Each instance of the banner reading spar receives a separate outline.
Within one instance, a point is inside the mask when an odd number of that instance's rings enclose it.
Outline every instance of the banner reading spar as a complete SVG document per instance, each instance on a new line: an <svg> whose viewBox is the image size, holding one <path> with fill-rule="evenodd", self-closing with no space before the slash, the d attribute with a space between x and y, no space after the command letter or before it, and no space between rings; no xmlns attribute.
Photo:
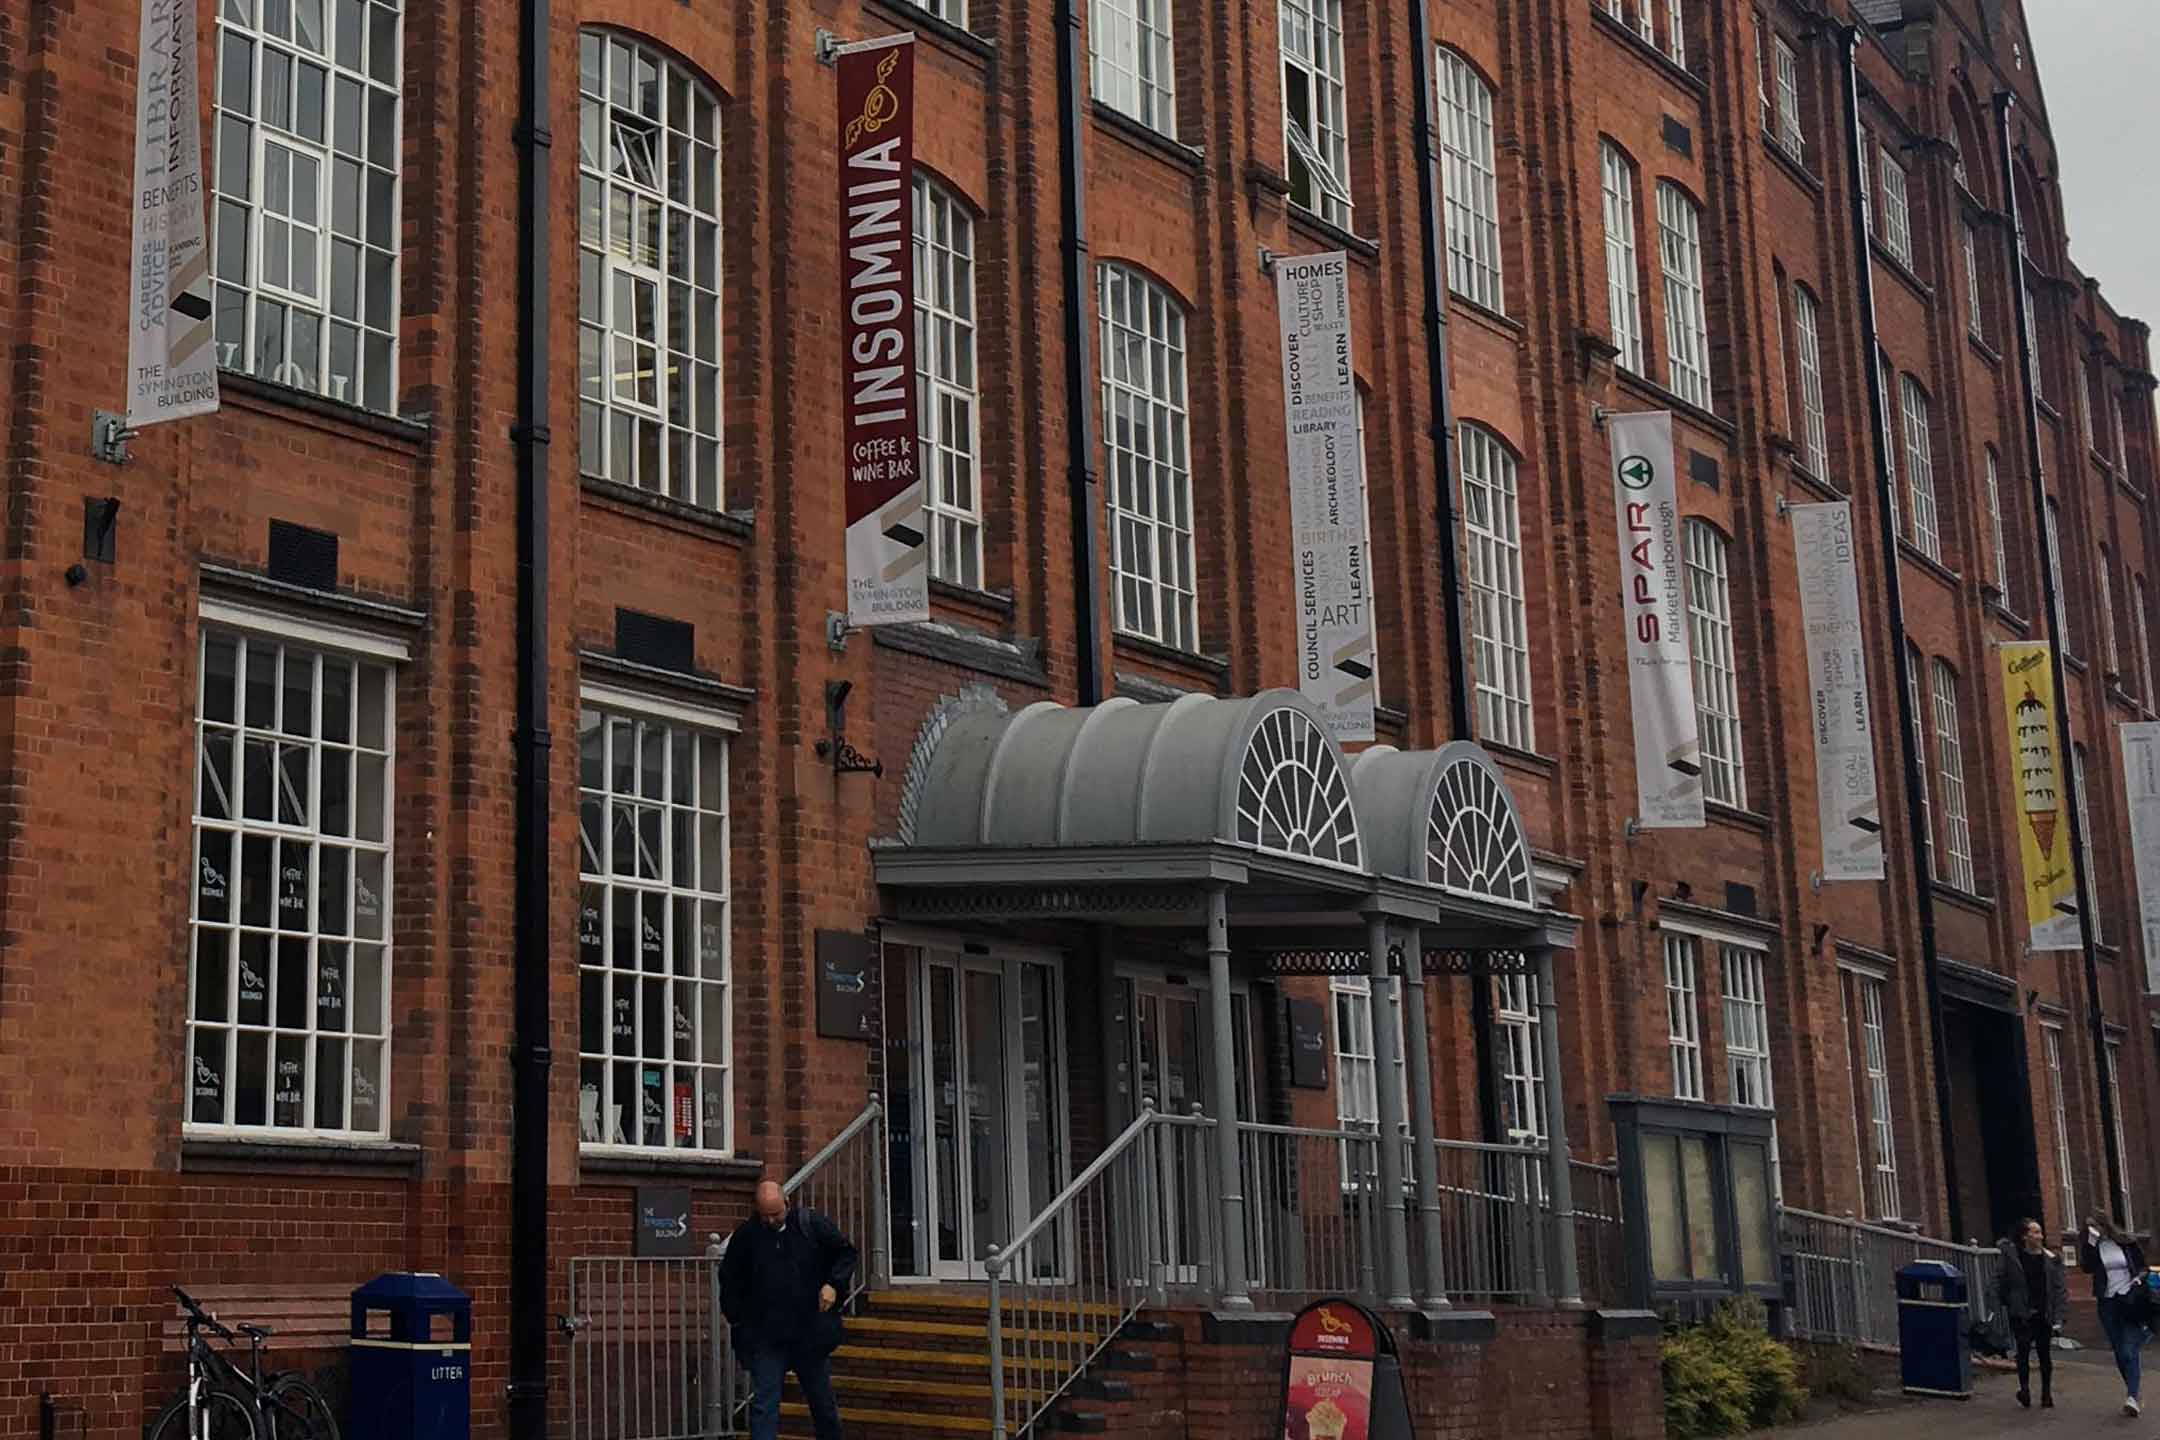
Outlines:
<svg viewBox="0 0 2160 1440"><path fill-rule="evenodd" d="M2018 788L2017 827L2022 864L2025 918L2033 951L2076 950L2081 944L2068 825L2065 816L2067 789L2057 738L2056 702L2047 643L2013 642L1998 646L2007 721Z"/></svg>
<svg viewBox="0 0 2160 1440"><path fill-rule="evenodd" d="M1611 444L1637 775L1639 822L1643 828L1700 828L1706 825L1699 732L1687 637L1671 413L1662 411L1610 416L1607 422Z"/></svg>
<svg viewBox="0 0 2160 1440"><path fill-rule="evenodd" d="M847 45L838 50L840 200L842 213L843 403L848 620L853 626L928 620L929 553L925 479L917 448L912 231L912 33Z"/></svg>

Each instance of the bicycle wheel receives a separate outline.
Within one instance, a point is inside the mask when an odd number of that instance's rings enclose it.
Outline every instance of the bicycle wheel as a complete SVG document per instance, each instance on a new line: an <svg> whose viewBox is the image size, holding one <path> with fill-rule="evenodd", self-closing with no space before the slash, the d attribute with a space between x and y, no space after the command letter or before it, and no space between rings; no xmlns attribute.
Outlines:
<svg viewBox="0 0 2160 1440"><path fill-rule="evenodd" d="M340 1433L331 1407L318 1389L298 1374L287 1373L274 1376L266 1386L263 1408L271 1422L272 1434L259 1440L340 1440Z"/></svg>
<svg viewBox="0 0 2160 1440"><path fill-rule="evenodd" d="M207 1390L202 1397L202 1429L191 1434L188 1398L184 1395L177 1399L162 1413L149 1433L149 1440L268 1440L259 1435L253 1415L246 1403L230 1393L220 1390Z"/></svg>

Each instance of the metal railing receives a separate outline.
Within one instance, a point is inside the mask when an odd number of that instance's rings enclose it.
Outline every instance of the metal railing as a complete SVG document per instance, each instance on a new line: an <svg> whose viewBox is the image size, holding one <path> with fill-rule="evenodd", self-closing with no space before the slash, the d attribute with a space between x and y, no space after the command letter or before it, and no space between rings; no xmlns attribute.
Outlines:
<svg viewBox="0 0 2160 1440"><path fill-rule="evenodd" d="M1550 1234L1544 1182L1546 1151L1540 1147L1439 1140L1437 1198L1442 1246L1440 1259L1443 1294L1452 1301L1533 1301L1549 1293L1547 1262Z"/></svg>
<svg viewBox="0 0 2160 1440"><path fill-rule="evenodd" d="M1967 1280L1967 1328L1985 1321L1992 1311L2000 1261L1997 1250L1944 1241L1914 1233L1786 1207L1779 1211L1780 1247L1791 1268L1790 1330L1798 1338L1895 1349L1899 1344L1895 1274L1900 1268L1919 1260L1941 1260L1956 1266Z"/></svg>
<svg viewBox="0 0 2160 1440"><path fill-rule="evenodd" d="M1321 1294L1373 1294L1377 1289L1382 1201L1377 1137L1371 1133L1245 1123L1238 1126L1243 1192L1246 1199L1247 1272L1253 1293L1290 1299Z"/></svg>
<svg viewBox="0 0 2160 1440"><path fill-rule="evenodd" d="M1171 1288L1212 1290L1219 1254L1214 1208L1220 1193L1213 1153L1214 1122L1203 1116L1171 1116L1149 1108L1006 1244L990 1248L986 1256L992 1435L1022 1435L1062 1395L1144 1304L1162 1304Z"/></svg>
<svg viewBox="0 0 2160 1440"><path fill-rule="evenodd" d="M736 1434L750 1396L721 1307L720 1274L726 1241L714 1234L702 1256L678 1258L597 1257L570 1260L570 1312L561 1323L571 1339L566 1379L567 1429L571 1440L696 1440ZM882 1104L875 1096L861 1112L782 1185L790 1199L819 1210L867 1250L844 1306L885 1273L887 1212L884 1202L884 1122Z"/></svg>
<svg viewBox="0 0 2160 1440"><path fill-rule="evenodd" d="M1626 1240L1618 1165L1574 1160L1570 1161L1579 1279L1586 1304L1620 1305L1627 1301L1628 1284Z"/></svg>

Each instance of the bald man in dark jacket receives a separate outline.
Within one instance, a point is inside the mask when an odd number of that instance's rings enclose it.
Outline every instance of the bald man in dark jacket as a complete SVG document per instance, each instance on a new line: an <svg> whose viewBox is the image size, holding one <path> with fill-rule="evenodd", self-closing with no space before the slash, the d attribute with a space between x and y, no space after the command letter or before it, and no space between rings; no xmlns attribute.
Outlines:
<svg viewBox="0 0 2160 1440"><path fill-rule="evenodd" d="M777 1440L781 1392L787 1371L793 1370L801 1387L819 1440L841 1440L841 1430L831 1382L830 1357L841 1341L840 1299L848 1294L859 1252L827 1217L806 1207L790 1206L779 1184L765 1180L757 1189L754 1212L731 1236L721 1264L721 1306L733 1330L736 1352L752 1376L751 1440Z"/></svg>

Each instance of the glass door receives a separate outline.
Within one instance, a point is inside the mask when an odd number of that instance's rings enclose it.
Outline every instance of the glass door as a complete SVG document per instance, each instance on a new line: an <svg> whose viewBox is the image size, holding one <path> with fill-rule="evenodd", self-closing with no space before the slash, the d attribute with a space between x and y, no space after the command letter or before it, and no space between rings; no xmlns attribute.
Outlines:
<svg viewBox="0 0 2160 1440"><path fill-rule="evenodd" d="M1168 1115L1190 1115L1203 1109L1206 1070L1202 1005L1206 992L1153 980L1133 981L1133 1038L1138 1100ZM1173 1127L1158 1154L1156 1197L1164 1257L1172 1283L1195 1284L1203 1254L1198 1219L1205 1199L1201 1165L1206 1138L1198 1131Z"/></svg>

